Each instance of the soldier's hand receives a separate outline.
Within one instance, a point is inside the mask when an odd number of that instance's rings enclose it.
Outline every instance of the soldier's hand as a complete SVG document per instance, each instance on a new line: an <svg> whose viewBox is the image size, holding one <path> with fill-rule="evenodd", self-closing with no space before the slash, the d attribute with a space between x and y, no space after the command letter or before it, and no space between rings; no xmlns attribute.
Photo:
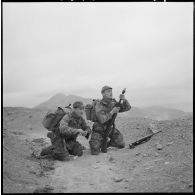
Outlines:
<svg viewBox="0 0 195 195"><path fill-rule="evenodd" d="M111 111L110 113L113 115L114 114L119 112L120 108L121 107L114 107Z"/></svg>
<svg viewBox="0 0 195 195"><path fill-rule="evenodd" d="M83 131L82 129L78 129L78 133L82 135L82 136L86 136L87 135L87 131Z"/></svg>
<svg viewBox="0 0 195 195"><path fill-rule="evenodd" d="M124 100L125 100L125 95L124 94L120 94L119 99Z"/></svg>

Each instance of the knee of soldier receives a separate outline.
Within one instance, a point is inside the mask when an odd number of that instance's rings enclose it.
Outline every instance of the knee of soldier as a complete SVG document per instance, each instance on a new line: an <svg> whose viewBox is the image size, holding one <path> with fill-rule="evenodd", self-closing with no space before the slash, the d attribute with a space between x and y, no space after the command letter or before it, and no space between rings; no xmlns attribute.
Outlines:
<svg viewBox="0 0 195 195"><path fill-rule="evenodd" d="M121 149L125 147L125 142L122 142L118 144L118 148Z"/></svg>
<svg viewBox="0 0 195 195"><path fill-rule="evenodd" d="M52 146L48 146L50 147L43 148L40 154L40 156L42 156L47 155L52 153Z"/></svg>
<svg viewBox="0 0 195 195"><path fill-rule="evenodd" d="M66 155L62 153L57 153L59 154L54 154L53 156L56 160L63 161L69 161L70 159L69 155Z"/></svg>
<svg viewBox="0 0 195 195"><path fill-rule="evenodd" d="M73 149L73 155L78 156L82 156L83 154L83 148L81 144L77 142L74 146Z"/></svg>
<svg viewBox="0 0 195 195"><path fill-rule="evenodd" d="M94 155L98 155L100 152L100 142L97 140L90 140L89 145L90 143L91 154Z"/></svg>
<svg viewBox="0 0 195 195"><path fill-rule="evenodd" d="M79 157L83 155L83 150L81 149L80 148L77 152L77 156L79 156Z"/></svg>

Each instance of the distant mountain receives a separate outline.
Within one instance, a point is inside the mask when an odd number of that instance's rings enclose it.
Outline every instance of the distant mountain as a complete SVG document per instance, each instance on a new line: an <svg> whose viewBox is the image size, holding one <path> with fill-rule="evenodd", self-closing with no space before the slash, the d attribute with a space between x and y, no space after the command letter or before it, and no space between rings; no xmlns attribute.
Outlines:
<svg viewBox="0 0 195 195"><path fill-rule="evenodd" d="M127 112L123 113L120 113L119 116L123 117L127 117L127 118L131 117L142 118L148 118L156 120L170 120L178 118L181 118L191 115L190 113L187 113L183 111L175 109L162 107L160 106L154 106L142 108L134 107L132 106L131 110ZM88 98L84 98L79 96L73 95L67 95L67 96L61 93L57 94L46 101L34 107L34 108L44 110L55 110L58 106L63 107L68 106L66 105L72 104L76 101L82 101L85 105L92 102L92 100Z"/></svg>
<svg viewBox="0 0 195 195"><path fill-rule="evenodd" d="M166 104L158 105L165 108L174 109L182 110L186 112L193 112L193 102L182 102L178 103L174 103Z"/></svg>
<svg viewBox="0 0 195 195"><path fill-rule="evenodd" d="M79 96L73 95L67 95L67 96L61 93L60 93L58 94L57 94L46 101L34 107L34 108L41 109L50 109L48 110L52 109L52 110L57 108L58 106L63 107L68 106L66 105L72 104L76 101L81 101L85 104L89 103L93 100L85 98Z"/></svg>
<svg viewBox="0 0 195 195"><path fill-rule="evenodd" d="M148 118L156 120L170 120L178 118L182 118L190 115L190 113L187 113L183 111L175 109L171 109L158 106L152 106L150 107L141 108L133 107L130 111L123 113L121 113L121 116L128 117L141 117Z"/></svg>

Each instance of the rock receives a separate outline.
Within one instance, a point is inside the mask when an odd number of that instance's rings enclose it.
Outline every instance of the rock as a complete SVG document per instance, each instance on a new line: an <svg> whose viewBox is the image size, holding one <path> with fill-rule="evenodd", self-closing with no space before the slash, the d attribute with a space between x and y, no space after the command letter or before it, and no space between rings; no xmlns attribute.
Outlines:
<svg viewBox="0 0 195 195"><path fill-rule="evenodd" d="M148 154L144 154L141 156L146 157L148 156Z"/></svg>
<svg viewBox="0 0 195 195"><path fill-rule="evenodd" d="M100 161L96 161L96 163L100 163Z"/></svg>
<svg viewBox="0 0 195 195"><path fill-rule="evenodd" d="M42 188L38 188L32 193L48 193L54 190L54 188L50 186L46 185L46 186Z"/></svg>
<svg viewBox="0 0 195 195"><path fill-rule="evenodd" d="M114 177L113 180L115 182L119 182L123 181L123 178Z"/></svg>
<svg viewBox="0 0 195 195"><path fill-rule="evenodd" d="M166 162L164 163L165 165L170 164L170 162Z"/></svg>
<svg viewBox="0 0 195 195"><path fill-rule="evenodd" d="M114 158L111 156L110 155L109 160L110 162L114 162Z"/></svg>
<svg viewBox="0 0 195 195"><path fill-rule="evenodd" d="M34 171L30 170L29 173L32 174L36 174L36 171Z"/></svg>
<svg viewBox="0 0 195 195"><path fill-rule="evenodd" d="M168 146L173 144L173 142L168 142L166 145Z"/></svg>
<svg viewBox="0 0 195 195"><path fill-rule="evenodd" d="M157 157L161 154L158 153L154 153L154 156Z"/></svg>
<svg viewBox="0 0 195 195"><path fill-rule="evenodd" d="M141 154L142 153L138 152L135 154L137 156Z"/></svg>
<svg viewBox="0 0 195 195"><path fill-rule="evenodd" d="M27 128L31 130L33 129L31 125L29 125L31 124L27 125Z"/></svg>
<svg viewBox="0 0 195 195"><path fill-rule="evenodd" d="M125 182L129 182L129 180L127 179L125 179Z"/></svg>
<svg viewBox="0 0 195 195"><path fill-rule="evenodd" d="M94 169L97 169L99 167L97 166L93 166Z"/></svg>
<svg viewBox="0 0 195 195"><path fill-rule="evenodd" d="M193 183L191 183L187 186L190 188L193 187Z"/></svg>
<svg viewBox="0 0 195 195"><path fill-rule="evenodd" d="M73 158L74 160L78 158L78 156L74 156Z"/></svg>
<svg viewBox="0 0 195 195"><path fill-rule="evenodd" d="M156 146L157 150L162 150L163 148L163 146L159 143L157 143Z"/></svg>

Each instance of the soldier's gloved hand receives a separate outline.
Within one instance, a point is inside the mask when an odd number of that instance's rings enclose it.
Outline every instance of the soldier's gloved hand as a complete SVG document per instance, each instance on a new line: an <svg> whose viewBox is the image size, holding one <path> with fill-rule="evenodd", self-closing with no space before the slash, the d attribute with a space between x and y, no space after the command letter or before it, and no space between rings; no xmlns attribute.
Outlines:
<svg viewBox="0 0 195 195"><path fill-rule="evenodd" d="M121 107L115 107L111 110L110 114L111 112L111 116L112 115L119 112L120 108Z"/></svg>
<svg viewBox="0 0 195 195"><path fill-rule="evenodd" d="M86 136L87 135L87 131L83 131L82 129L78 129L78 133L82 135L82 136Z"/></svg>
<svg viewBox="0 0 195 195"><path fill-rule="evenodd" d="M124 100L125 100L125 95L124 94L120 94L119 99Z"/></svg>

